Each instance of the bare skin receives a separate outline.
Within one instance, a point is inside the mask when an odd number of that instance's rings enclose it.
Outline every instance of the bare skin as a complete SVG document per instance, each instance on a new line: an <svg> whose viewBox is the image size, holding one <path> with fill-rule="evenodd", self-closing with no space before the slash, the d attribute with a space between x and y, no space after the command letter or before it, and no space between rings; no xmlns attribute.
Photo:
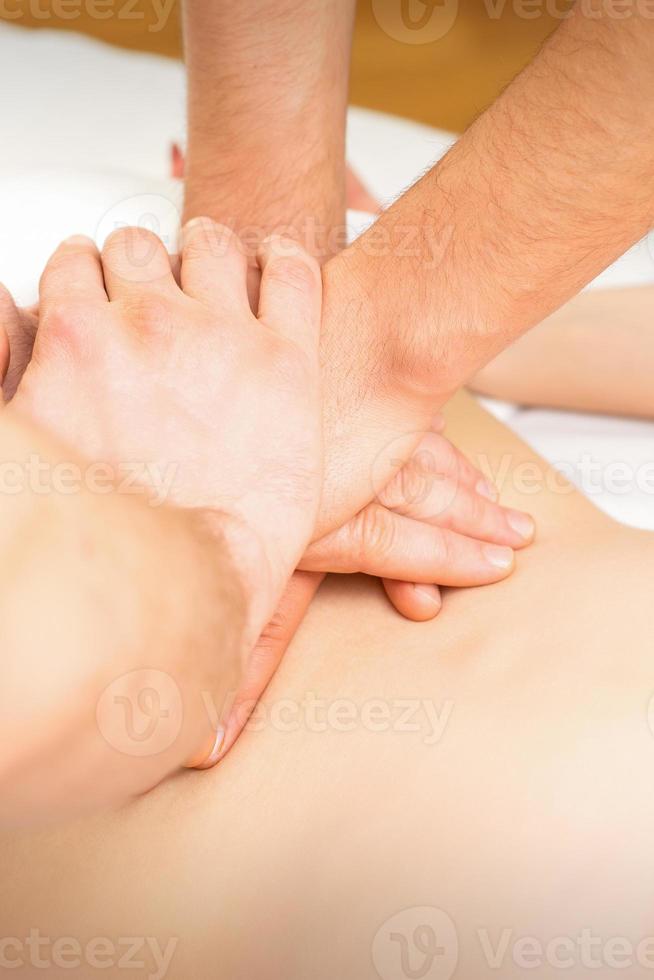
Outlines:
<svg viewBox="0 0 654 980"><path fill-rule="evenodd" d="M652 368L654 364L654 286L643 286L638 288L599 290L582 293L521 338L476 375L470 386L478 392L523 404L650 418L654 417L654 399L652 395Z"/></svg>
<svg viewBox="0 0 654 980"><path fill-rule="evenodd" d="M156 937L161 949L177 938L166 977L202 977L373 980L373 937L389 918L404 909L433 905L449 915L458 933L458 972L433 974L441 978L523 978L518 937L579 937L586 928L603 941L591 951L599 968L576 959L568 976L614 978L609 939L626 936L633 946L652 933L654 892L654 737L648 726L648 702L654 691L651 594L654 537L615 524L553 474L524 444L462 395L449 412L448 432L470 456L503 473L502 497L516 507L528 504L538 518L539 538L522 556L515 576L485 589L448 592L441 617L429 624L409 623L394 615L370 579L331 579L319 594L263 701L256 730L248 727L227 760L210 774L185 774L122 812L48 834L4 837L0 844L4 883L0 903L3 936L24 937L37 925L44 937L74 937L85 949L91 937ZM403 978L396 965L398 942L377 943L375 961L383 977ZM527 493L524 466L532 462L541 476L542 490ZM420 731L403 731L398 713L408 701ZM89 966L65 970L52 965L49 976L89 976ZM105 969L108 977L143 977L145 969ZM547 962L527 972L538 979L558 975ZM652 970L636 963L621 975L645 979ZM500 967L488 965L492 952L501 957L504 929L511 932ZM409 913L408 942L422 914ZM141 955L156 976L153 953Z"/></svg>

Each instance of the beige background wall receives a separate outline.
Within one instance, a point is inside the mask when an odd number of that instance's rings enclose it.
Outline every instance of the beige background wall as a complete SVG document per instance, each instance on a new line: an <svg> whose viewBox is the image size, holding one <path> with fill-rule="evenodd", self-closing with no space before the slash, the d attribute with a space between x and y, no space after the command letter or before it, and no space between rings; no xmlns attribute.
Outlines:
<svg viewBox="0 0 654 980"><path fill-rule="evenodd" d="M475 117L526 62L558 22L557 9L565 11L567 0L366 0L359 0L354 50L351 102L403 115L454 130L461 130ZM153 30L158 21L153 0L0 0L0 16L27 27L44 27L81 30L115 44L150 50L178 58L181 52L178 9L175 5L163 29Z"/></svg>

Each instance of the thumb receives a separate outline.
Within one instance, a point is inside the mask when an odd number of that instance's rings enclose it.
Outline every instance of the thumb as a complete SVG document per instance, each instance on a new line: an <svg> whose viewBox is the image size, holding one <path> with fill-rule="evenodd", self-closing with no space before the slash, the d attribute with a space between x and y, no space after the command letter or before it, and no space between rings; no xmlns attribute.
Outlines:
<svg viewBox="0 0 654 980"><path fill-rule="evenodd" d="M296 571L290 581L275 614L264 630L246 663L242 679L221 731L203 756L208 761L194 768L209 768L217 763L230 749L247 723L253 711L277 669L307 610L325 576L321 573Z"/></svg>
<svg viewBox="0 0 654 980"><path fill-rule="evenodd" d="M9 340L4 325L0 324L0 386L4 383L9 364L10 353ZM0 389L0 404L4 405L4 396L1 386Z"/></svg>

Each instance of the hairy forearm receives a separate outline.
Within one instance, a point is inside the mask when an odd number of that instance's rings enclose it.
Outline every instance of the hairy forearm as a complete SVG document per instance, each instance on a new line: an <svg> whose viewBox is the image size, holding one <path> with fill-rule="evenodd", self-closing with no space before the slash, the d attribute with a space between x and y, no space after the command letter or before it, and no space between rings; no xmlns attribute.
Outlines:
<svg viewBox="0 0 654 980"><path fill-rule="evenodd" d="M0 542L4 559L0 576L0 615L3 625L0 692L0 822L39 821L117 804L149 788L185 762L206 742L210 728L203 692L210 691L215 701L235 688L244 622L244 599L225 551L194 516L107 490L106 471L102 492L88 492L90 479L102 481L101 472L77 460L51 440L5 411L0 417L1 472L4 492L0 494ZM153 722L152 744L140 737Z"/></svg>
<svg viewBox="0 0 654 980"><path fill-rule="evenodd" d="M432 414L455 389L528 328L543 320L654 225L654 119L649 108L654 94L654 22L635 16L630 20L592 19L577 12L551 39L534 61L461 139L449 154L376 222L357 242L326 266L322 344L325 364L327 468L323 531L339 524L378 491L382 479L399 467L428 425Z"/></svg>
<svg viewBox="0 0 654 980"><path fill-rule="evenodd" d="M345 202L344 138L354 0L261 0L237 5L211 0L188 0L184 5L185 44L188 73L188 138L186 218L206 213L223 223L229 224L254 243L269 232L283 230L308 244L320 256L334 253L343 243L328 240L343 223Z"/></svg>
<svg viewBox="0 0 654 980"><path fill-rule="evenodd" d="M626 20L590 16L588 2L554 34L539 55L462 138L452 151L378 222L379 227L357 243L354 250L359 279L366 285L378 330L386 332L389 367L406 373L440 396L457 386L513 339L556 309L654 225L654 119L650 108L654 92L654 22L636 14ZM398 254L399 227L414 229L413 255ZM381 229L390 245L379 255L371 255L369 242Z"/></svg>

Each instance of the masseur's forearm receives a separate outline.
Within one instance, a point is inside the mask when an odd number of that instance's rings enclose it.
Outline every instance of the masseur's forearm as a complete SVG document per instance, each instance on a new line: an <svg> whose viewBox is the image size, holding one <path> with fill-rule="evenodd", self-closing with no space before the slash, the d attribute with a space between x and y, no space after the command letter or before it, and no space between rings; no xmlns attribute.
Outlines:
<svg viewBox="0 0 654 980"><path fill-rule="evenodd" d="M325 267L323 346L326 376L328 448L326 499L332 504L320 529L340 524L353 507L371 497L384 475L399 465L436 408L459 386L525 330L541 321L654 226L654 23L634 12L628 21L588 15L594 0L589 0L555 33L534 61L459 141L449 154L378 220L371 230Z"/></svg>
<svg viewBox="0 0 654 980"><path fill-rule="evenodd" d="M476 122L442 161L393 207L354 248L359 276L366 286L377 326L393 334L387 353L397 369L440 395L452 389L512 340L552 312L654 225L654 22L634 11L627 20L614 19L601 0L587 0L554 34L533 62ZM378 256L370 253L367 238L383 232L391 245ZM400 253L401 228L415 229L413 256Z"/></svg>
<svg viewBox="0 0 654 980"><path fill-rule="evenodd" d="M235 5L220 0L188 0L184 5L185 44L188 73L188 131L186 218L206 214L234 228L250 242L280 229L307 244L320 258L333 253L344 244L333 231L343 225L345 202L344 138L354 0L255 0Z"/></svg>
<svg viewBox="0 0 654 980"><path fill-rule="evenodd" d="M204 698L208 695L220 711L220 698L235 687L244 617L243 599L223 548L186 512L150 506L130 495L108 492L106 471L74 460L52 440L6 411L0 413L0 545L3 557L0 573L0 620L3 624L0 663L0 823L43 822L119 803L146 791L204 747L212 725ZM97 481L98 492L90 492L91 480Z"/></svg>

